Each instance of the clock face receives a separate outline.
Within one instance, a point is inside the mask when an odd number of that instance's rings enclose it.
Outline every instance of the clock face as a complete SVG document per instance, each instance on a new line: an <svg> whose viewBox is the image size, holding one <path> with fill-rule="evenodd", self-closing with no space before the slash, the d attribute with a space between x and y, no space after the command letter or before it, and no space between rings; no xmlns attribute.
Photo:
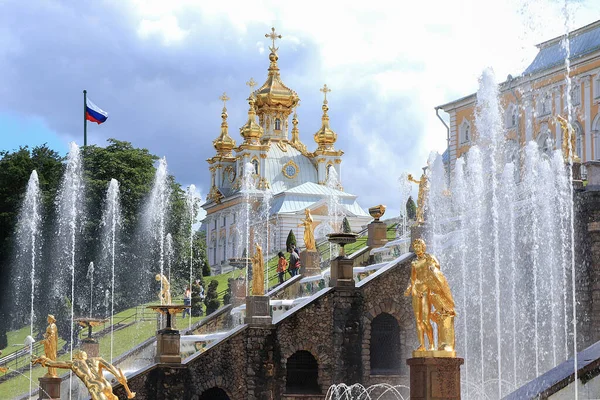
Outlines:
<svg viewBox="0 0 600 400"><path fill-rule="evenodd" d="M296 175L296 170L295 166L291 165L287 165L285 168L285 172L288 177L290 178Z"/></svg>

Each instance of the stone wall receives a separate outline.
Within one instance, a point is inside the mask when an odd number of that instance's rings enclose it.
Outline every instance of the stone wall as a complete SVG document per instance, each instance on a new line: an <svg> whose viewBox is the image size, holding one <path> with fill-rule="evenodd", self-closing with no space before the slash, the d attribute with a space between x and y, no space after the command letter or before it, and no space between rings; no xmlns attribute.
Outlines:
<svg viewBox="0 0 600 400"><path fill-rule="evenodd" d="M295 399L310 400L323 399L331 385L341 383L371 385L377 383L406 383L408 372L404 365L416 341L413 318L409 298L402 296L408 282L411 257L407 256L402 262L387 267L366 278L355 288L324 288L307 302L291 309L270 325L262 326L252 326L244 325L234 330L229 336L210 346L204 351L186 359L181 366L154 365L130 377L130 388L137 393L137 399L197 399L207 390L216 387L223 389L231 399ZM399 375L370 375L369 339L371 320L382 312L390 313L399 323L402 343L400 354L402 368ZM291 355L302 350L307 351L317 360L319 393L307 394L286 393L287 370L286 365ZM126 397L123 388L117 387L115 393L122 398Z"/></svg>

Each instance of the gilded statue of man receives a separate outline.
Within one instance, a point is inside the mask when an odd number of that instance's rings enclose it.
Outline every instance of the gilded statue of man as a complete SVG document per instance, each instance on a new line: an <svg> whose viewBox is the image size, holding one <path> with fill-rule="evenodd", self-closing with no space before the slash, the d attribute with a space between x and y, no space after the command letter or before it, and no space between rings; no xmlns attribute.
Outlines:
<svg viewBox="0 0 600 400"><path fill-rule="evenodd" d="M260 296L264 295L264 261L262 247L257 243L254 245L256 246L254 254L251 260L252 264L252 295L256 296Z"/></svg>
<svg viewBox="0 0 600 400"><path fill-rule="evenodd" d="M69 369L82 381L88 390L92 400L118 400L118 397L113 393L111 383L103 376L103 370L106 370L117 378L127 392L128 399L135 398L135 393L131 392L128 386L126 378L121 370L99 357L88 358L84 351L77 351L73 356L73 361L54 361L45 356L37 357L32 360L32 365L40 364L44 367L52 368Z"/></svg>
<svg viewBox="0 0 600 400"><path fill-rule="evenodd" d="M436 257L425 252L427 247L422 239L416 239L413 243L413 248L417 257L412 263L410 284L405 292L405 296L412 296L412 303L416 321L417 330L420 346L416 351L426 351L425 336L427 336L429 344L429 350L435 350L432 321L438 325L438 350L443 351L453 352L455 347L454 326L455 307L453 298L446 278L440 269L440 265ZM432 305L435 310L432 312Z"/></svg>
<svg viewBox="0 0 600 400"><path fill-rule="evenodd" d="M158 281L161 281L162 285L161 289L159 293L159 300L161 301L161 305L167 305L172 304L171 297L170 288L170 284L166 277L162 274L157 274L155 278L157 282Z"/></svg>
<svg viewBox="0 0 600 400"><path fill-rule="evenodd" d="M420 225L424 223L424 216L425 206L427 201L427 197L429 192L429 182L424 168L424 172L419 180L414 179L412 175L408 173L408 181L415 183L419 185L419 189L417 202L416 225Z"/></svg>
<svg viewBox="0 0 600 400"><path fill-rule="evenodd" d="M305 211L305 219L303 219L301 224L297 226L304 226L304 243L307 250L315 250L316 248L314 233L313 219L309 209L307 208Z"/></svg>
<svg viewBox="0 0 600 400"><path fill-rule="evenodd" d="M561 127L562 133L562 149L564 158L567 163L572 155L572 162L580 162L580 159L576 153L576 136L572 125L568 123L566 119L557 114L556 119L559 123Z"/></svg>
<svg viewBox="0 0 600 400"><path fill-rule="evenodd" d="M42 341L44 348L45 357L50 360L54 361L57 359L58 341L58 333L56 323L55 325L56 320L53 315L48 315L47 319L48 325ZM57 377L56 368L49 367L45 377Z"/></svg>

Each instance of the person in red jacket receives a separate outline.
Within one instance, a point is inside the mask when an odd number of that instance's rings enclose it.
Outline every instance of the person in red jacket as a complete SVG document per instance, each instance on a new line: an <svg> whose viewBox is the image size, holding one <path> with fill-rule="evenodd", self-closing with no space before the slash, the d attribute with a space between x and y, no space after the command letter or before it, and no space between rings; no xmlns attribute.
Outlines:
<svg viewBox="0 0 600 400"><path fill-rule="evenodd" d="M278 255L279 258L277 267L277 271L279 279L279 283L281 284L284 282L284 278L287 266L287 262L285 258L285 256L283 252L279 252Z"/></svg>

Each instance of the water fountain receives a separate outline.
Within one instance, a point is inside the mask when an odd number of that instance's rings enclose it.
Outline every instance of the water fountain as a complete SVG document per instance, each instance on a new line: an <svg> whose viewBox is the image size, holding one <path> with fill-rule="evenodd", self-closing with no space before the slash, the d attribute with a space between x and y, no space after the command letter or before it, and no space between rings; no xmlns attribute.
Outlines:
<svg viewBox="0 0 600 400"><path fill-rule="evenodd" d="M15 284L16 294L15 298L18 304L19 293L30 293L30 338L34 335L33 331L35 315L34 308L36 288L36 262L38 255L40 241L41 211L41 200L38 175L35 169L30 176L25 197L18 219L17 228L18 264L24 269L16 274L17 280ZM30 393L32 388L32 369L30 365L29 371ZM24 281L27 274L25 269L29 270L29 286Z"/></svg>
<svg viewBox="0 0 600 400"><path fill-rule="evenodd" d="M188 187L186 194L186 203L187 211L189 219L189 286L190 290L192 289L193 277L193 235L194 237L193 226L195 221L196 209L197 205L200 200L196 193L196 188L193 184ZM189 319L188 317L188 329L191 329L191 314ZM201 271L198 272L201 274Z"/></svg>
<svg viewBox="0 0 600 400"><path fill-rule="evenodd" d="M565 299L572 289L566 278L571 269L573 231L568 228L573 212L565 200L569 198L569 174L559 150L544 155L535 143L529 143L524 152L524 163L520 182L515 182L515 166L508 160L504 160L504 134L496 84L492 70L485 70L480 81L476 125L480 136L479 143L470 149L467 163L461 159L457 160L450 190L446 186L447 178L439 157L433 162L428 212L428 234L431 238L432 249L445 267L451 287L456 288L457 322L457 347L465 357L463 398L500 398L519 386L553 367L570 356L567 343L572 339L566 316L574 311Z"/></svg>
<svg viewBox="0 0 600 400"><path fill-rule="evenodd" d="M244 166L240 192L242 193L243 200L242 205L242 214L241 223L242 227L241 232L245 240L239 242L242 244L242 248L246 250L247 256L244 261L245 263L246 295L249 295L249 286L250 260L249 258L251 249L250 236L250 229L252 209L251 205L252 197L256 191L256 183L254 178L255 170L252 163L246 163Z"/></svg>
<svg viewBox="0 0 600 400"><path fill-rule="evenodd" d="M117 241L119 236L121 225L121 210L119 196L119 182L115 179L111 179L107 192L102 219L102 234L103 254L109 258L111 269L110 312L111 335L110 344L110 361L113 362L114 334L114 306L115 280L115 273L116 255L118 246ZM106 292L106 299L108 299L108 289Z"/></svg>
<svg viewBox="0 0 600 400"><path fill-rule="evenodd" d="M174 254L173 239L171 233L167 233L166 238L166 253L167 273L167 277L170 282L171 280L171 268L173 260Z"/></svg>
<svg viewBox="0 0 600 400"><path fill-rule="evenodd" d="M329 223L331 227L331 232L339 232L341 221L344 216L343 209L340 204L340 200L337 192L340 187L337 171L333 167L329 167L326 182L326 187L330 189L327 199L327 205L330 219ZM330 259L334 259L338 254L333 254L338 252L336 247L334 250L333 242L330 241Z"/></svg>
<svg viewBox="0 0 600 400"><path fill-rule="evenodd" d="M54 294L56 298L61 298L66 294L68 289L64 287L64 283L70 281L70 313L71 317L70 332L70 341L69 345L71 357L73 357L74 329L75 281L76 266L77 234L81 228L83 213L83 200L84 190L82 161L79 147L72 141L67 158L66 170L61 182L56 202L58 219L58 231L56 237L57 247L60 251L56 266L56 275L53 281L55 285ZM71 378L69 380L71 389ZM65 264L69 268L64 268Z"/></svg>

